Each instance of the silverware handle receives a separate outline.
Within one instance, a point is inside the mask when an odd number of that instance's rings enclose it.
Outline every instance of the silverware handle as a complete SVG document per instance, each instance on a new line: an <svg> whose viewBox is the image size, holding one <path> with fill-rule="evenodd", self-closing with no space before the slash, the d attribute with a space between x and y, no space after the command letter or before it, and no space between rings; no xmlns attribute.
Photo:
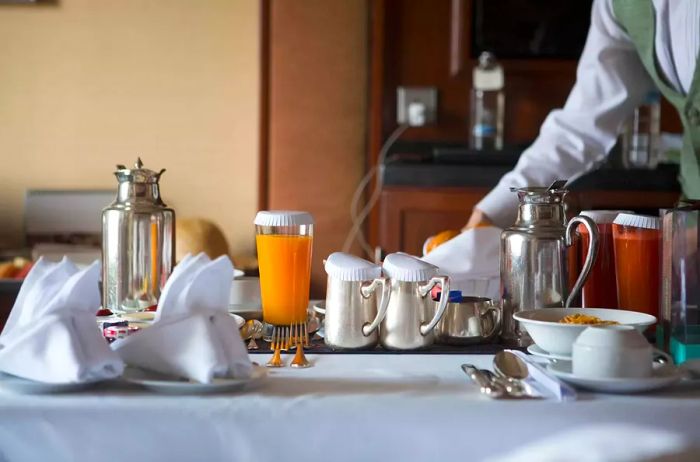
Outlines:
<svg viewBox="0 0 700 462"><path fill-rule="evenodd" d="M596 260L599 248L598 244L599 242L598 229L595 223L591 218L584 216L576 216L571 219L567 225L565 237L565 243L567 247L573 245L573 238L577 225L580 224L584 226L588 232L590 238L588 248L588 253L581 272L566 300L565 307L568 308L585 283L589 275ZM568 285L568 280L563 282Z"/></svg>
<svg viewBox="0 0 700 462"><path fill-rule="evenodd" d="M424 324L420 326L420 333L424 336L430 333L435 327L442 317L446 309L449 300L450 284L449 277L445 276L437 276L432 278L425 286L419 287L419 292L422 298L426 297L435 285L440 284L442 289L436 313L428 324Z"/></svg>
<svg viewBox="0 0 700 462"><path fill-rule="evenodd" d="M501 326L501 311L500 307L490 306L481 316L482 318L491 315L493 318L493 327L490 332L484 334L485 339L490 337L498 332Z"/></svg>
<svg viewBox="0 0 700 462"><path fill-rule="evenodd" d="M499 396L503 394L503 390L494 386L491 380L487 376L486 374L471 364L462 364L461 367L464 372L472 381L480 387L481 393L493 396Z"/></svg>
<svg viewBox="0 0 700 462"><path fill-rule="evenodd" d="M374 319L371 323L365 323L362 327L362 334L366 337L376 330L386 315L387 309L389 303L391 287L386 278L382 277L373 280L369 285L363 286L360 288L363 297L368 298L374 291L375 293L377 287L381 286L382 288L378 312Z"/></svg>

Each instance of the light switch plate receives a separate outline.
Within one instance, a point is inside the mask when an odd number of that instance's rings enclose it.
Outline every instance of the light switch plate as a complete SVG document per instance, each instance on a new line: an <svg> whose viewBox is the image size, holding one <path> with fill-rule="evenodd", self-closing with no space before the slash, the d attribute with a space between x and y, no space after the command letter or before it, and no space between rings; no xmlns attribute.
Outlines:
<svg viewBox="0 0 700 462"><path fill-rule="evenodd" d="M419 102L425 104L425 125L436 123L437 115L437 91L436 87L407 87L401 86L397 88L397 122L400 124L409 124L409 105L414 102Z"/></svg>

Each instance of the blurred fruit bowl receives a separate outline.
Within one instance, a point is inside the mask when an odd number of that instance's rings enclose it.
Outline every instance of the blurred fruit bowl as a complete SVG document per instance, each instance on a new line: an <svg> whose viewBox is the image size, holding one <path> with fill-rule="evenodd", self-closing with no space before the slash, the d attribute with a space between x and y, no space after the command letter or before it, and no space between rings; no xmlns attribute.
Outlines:
<svg viewBox="0 0 700 462"><path fill-rule="evenodd" d="M21 280L25 278L31 269L33 264L31 260L21 257L17 257L12 260L0 263L0 279L8 279Z"/></svg>

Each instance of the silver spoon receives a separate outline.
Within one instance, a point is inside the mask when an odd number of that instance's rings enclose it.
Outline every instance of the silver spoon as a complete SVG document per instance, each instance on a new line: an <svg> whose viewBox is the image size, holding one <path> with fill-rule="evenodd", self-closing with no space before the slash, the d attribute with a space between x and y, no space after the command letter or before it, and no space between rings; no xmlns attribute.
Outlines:
<svg viewBox="0 0 700 462"><path fill-rule="evenodd" d="M461 368L470 379L479 386L482 393L492 398L501 398L506 392L505 388L499 383L491 381L481 370L470 364L462 364Z"/></svg>
<svg viewBox="0 0 700 462"><path fill-rule="evenodd" d="M493 363L495 372L505 379L508 383L505 390L514 395L535 396L523 381L528 378L529 372L527 364L514 354L508 351L501 351L495 355Z"/></svg>

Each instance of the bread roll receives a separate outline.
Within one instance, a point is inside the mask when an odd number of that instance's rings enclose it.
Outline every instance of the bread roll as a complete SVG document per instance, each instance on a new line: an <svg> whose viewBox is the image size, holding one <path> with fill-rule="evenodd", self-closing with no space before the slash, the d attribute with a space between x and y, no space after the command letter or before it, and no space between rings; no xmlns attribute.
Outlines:
<svg viewBox="0 0 700 462"><path fill-rule="evenodd" d="M176 261L179 262L188 253L194 255L203 252L213 259L223 255L228 255L229 251L228 244L224 235L219 227L209 220L198 218L176 218L175 247Z"/></svg>

